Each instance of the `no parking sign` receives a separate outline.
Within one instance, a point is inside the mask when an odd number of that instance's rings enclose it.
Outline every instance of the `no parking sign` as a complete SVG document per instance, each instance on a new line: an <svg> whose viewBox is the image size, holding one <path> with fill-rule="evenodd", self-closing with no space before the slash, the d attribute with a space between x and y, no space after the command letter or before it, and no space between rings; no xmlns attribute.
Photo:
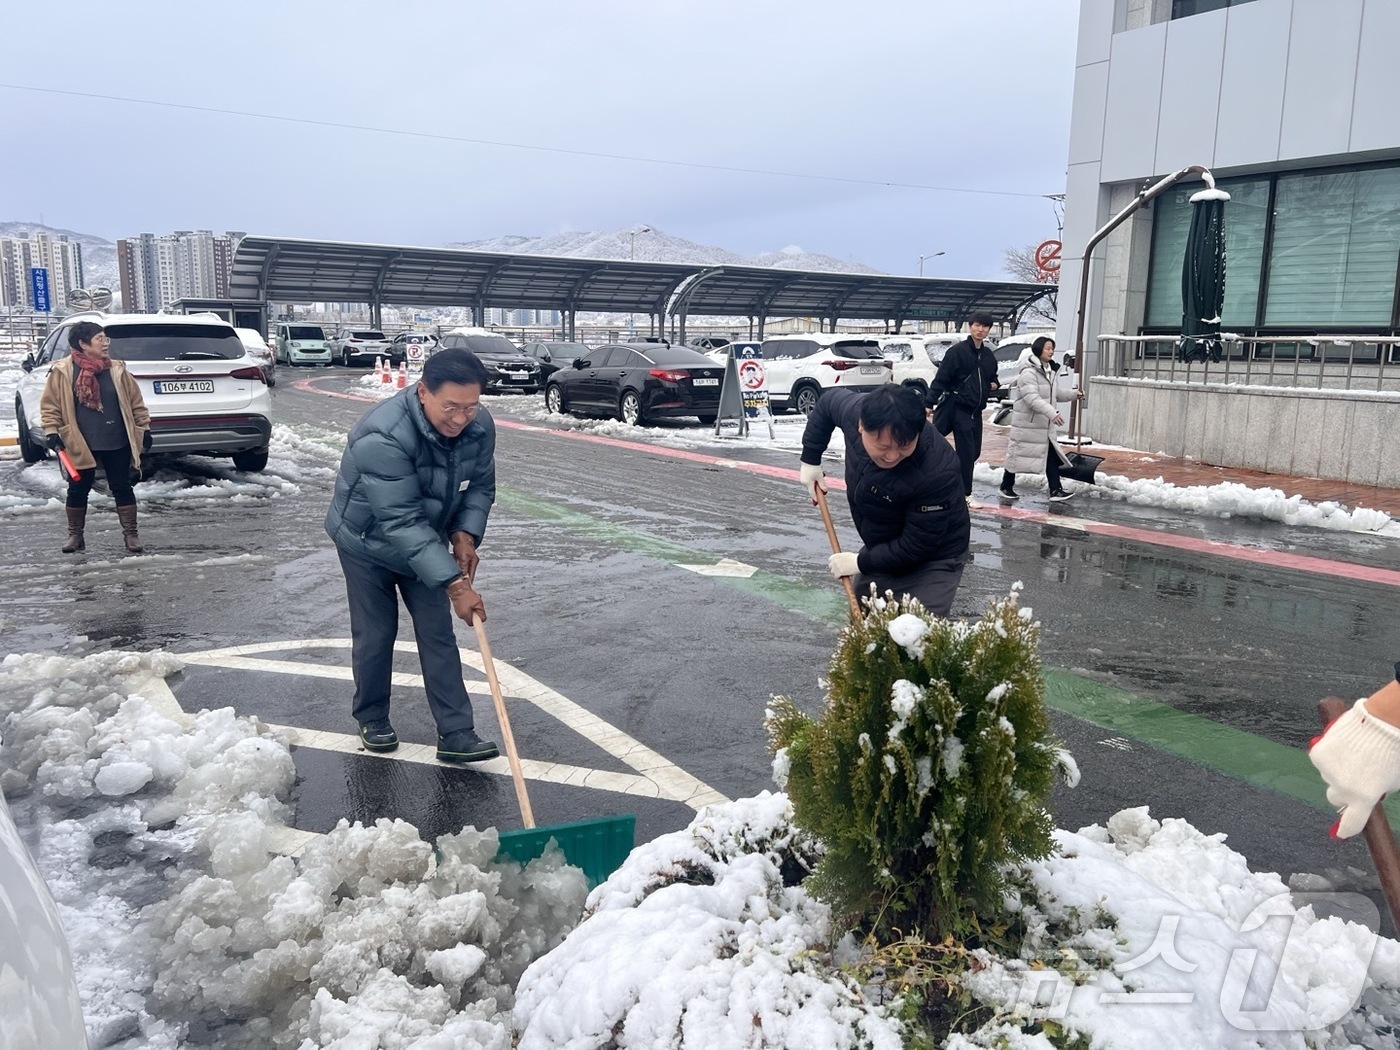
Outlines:
<svg viewBox="0 0 1400 1050"><path fill-rule="evenodd" d="M421 375L425 358L425 353L423 345L417 342L409 342L406 351L407 371L413 375Z"/></svg>

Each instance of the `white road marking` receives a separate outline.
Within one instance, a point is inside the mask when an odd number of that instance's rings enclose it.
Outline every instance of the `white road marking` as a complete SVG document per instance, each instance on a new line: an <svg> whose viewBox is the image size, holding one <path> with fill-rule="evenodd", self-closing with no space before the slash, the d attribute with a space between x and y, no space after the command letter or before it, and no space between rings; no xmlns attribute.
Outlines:
<svg viewBox="0 0 1400 1050"><path fill-rule="evenodd" d="M727 801L726 797L625 732L510 665L496 659L495 665L504 698L524 700L570 728L635 771L623 773L522 758L522 771L528 780L577 785L608 791L680 802L696 810L713 803ZM262 658L259 654L328 649L349 649L350 639L306 639L251 644L175 655L189 664L351 681L351 668L297 661ZM364 753L358 736L289 726L272 726L300 746L346 753ZM378 757L437 766L435 746L402 743L396 751ZM473 764L471 768L509 777L508 761L503 757ZM460 649L463 662L483 675L482 688L486 687L483 662L476 650ZM392 678L395 685L422 688L422 675L395 672ZM161 709L179 711L179 705L163 681L156 680L170 699ZM417 653L412 642L396 642L396 652Z"/></svg>

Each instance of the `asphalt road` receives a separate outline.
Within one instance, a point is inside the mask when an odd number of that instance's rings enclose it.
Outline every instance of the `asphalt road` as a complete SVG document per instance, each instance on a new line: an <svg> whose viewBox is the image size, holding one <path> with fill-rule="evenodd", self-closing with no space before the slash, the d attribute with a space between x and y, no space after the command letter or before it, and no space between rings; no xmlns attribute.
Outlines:
<svg viewBox="0 0 1400 1050"><path fill-rule="evenodd" d="M530 766L535 815L542 824L613 813L637 813L639 840L683 826L703 801L772 789L761 719L770 695L787 694L814 711L845 606L825 567L827 543L820 519L795 482L796 457L779 451L687 453L512 422L512 409L537 398L489 398L498 425L498 494L478 574L492 648L506 678L516 739ZM1364 846L1329 841L1316 785L1297 770L1298 751L1316 731L1315 701L1330 692L1353 698L1383 679L1394 656L1400 588L1384 580L1356 580L1299 566L1299 553L1328 562L1400 570L1395 545L1377 539L1257 523L1203 519L1084 498L1038 520L988 510L974 514L973 557L953 614L974 616L1018 579L1041 624L1055 725L1084 771L1080 787L1055 793L1056 820L1073 829L1130 806L1149 805L1155 817L1182 816L1207 833L1223 832L1257 869L1324 875L1339 889L1375 891ZM186 711L225 705L299 732L296 826L313 833L348 819L404 816L432 836L467 824L519 826L503 759L485 769L453 769L407 755L395 761L357 751L349 712L348 623L339 566L321 526L344 433L365 409L343 369L328 369L301 385L289 370L272 393L283 437L264 476L237 474L223 461L181 459L157 479L168 492L196 483L202 494L146 497L140 514L147 555L123 558L114 515L94 511L86 555L64 557L59 511L23 513L6 522L9 581L0 600L5 652L104 647L164 648L191 658L168 684ZM403 651L393 719L403 740L428 745L435 739L411 651ZM45 480L15 461L0 462L0 491L45 494ZM496 721L480 670L467 669L482 735L494 736ZM755 570L748 576L701 574L725 558ZM832 494L840 533L856 543L841 497ZM1097 535L1085 523L1132 527L1132 537ZM1163 546L1151 536L1199 540L1199 549ZM1266 563L1231 556L1229 547L1267 552ZM465 649L476 647L470 629L458 628ZM1272 776L1282 755L1292 774ZM405 613L400 641L412 642Z"/></svg>

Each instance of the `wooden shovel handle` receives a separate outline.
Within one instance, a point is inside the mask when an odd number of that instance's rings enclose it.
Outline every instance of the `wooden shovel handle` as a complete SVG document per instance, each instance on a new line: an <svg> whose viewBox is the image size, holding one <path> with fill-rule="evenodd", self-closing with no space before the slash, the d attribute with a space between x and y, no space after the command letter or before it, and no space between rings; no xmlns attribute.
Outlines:
<svg viewBox="0 0 1400 1050"><path fill-rule="evenodd" d="M816 503L821 513L831 548L833 553L838 553L842 550L826 500L825 495L820 486L816 486L814 490ZM848 598L853 621L859 622L861 618L860 605L854 591L851 578L842 576L841 581L844 585Z"/></svg>
<svg viewBox="0 0 1400 1050"><path fill-rule="evenodd" d="M479 618L474 617L472 624L476 633L485 670L501 730L524 827L532 829L536 826L506 708L483 623Z"/></svg>
<svg viewBox="0 0 1400 1050"><path fill-rule="evenodd" d="M1369 850L1378 875L1381 889L1396 928L1400 930L1400 851L1382 806L1378 803L1373 809L1362 833ZM1319 702L1318 709L1324 729L1347 711L1349 705L1338 697L1328 697Z"/></svg>

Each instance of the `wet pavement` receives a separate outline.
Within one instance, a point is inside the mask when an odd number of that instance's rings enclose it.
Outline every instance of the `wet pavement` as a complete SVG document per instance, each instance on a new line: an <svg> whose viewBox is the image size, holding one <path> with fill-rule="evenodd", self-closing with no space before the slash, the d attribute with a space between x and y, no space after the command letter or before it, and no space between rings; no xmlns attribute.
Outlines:
<svg viewBox="0 0 1400 1050"><path fill-rule="evenodd" d="M511 424L511 397L489 399L498 420L498 494L478 574L492 648L506 675L515 737L532 770L531 793L540 823L636 812L640 840L685 825L698 798L747 796L772 787L761 721L771 694L790 695L814 711L845 604L826 570L827 540L819 517L796 483L796 456L771 450L683 453ZM1327 840L1327 814L1290 790L1270 790L1267 763L1316 735L1315 701L1333 692L1351 698L1383 681L1394 655L1400 586L1299 568L1286 555L1400 570L1400 544L1372 536L1194 516L1085 498L1042 520L982 510L973 515L973 557L953 613L973 617L1017 580L1041 623L1056 725L1085 771L1080 788L1055 793L1056 819L1073 829L1137 804L1224 834L1259 869L1329 875L1341 889L1372 888L1364 846ZM184 459L156 479L172 494L142 499L144 556L123 558L114 513L94 509L86 555L60 556L61 511L36 504L49 493L48 468L0 461L0 493L31 493L36 505L8 513L9 574L0 605L6 652L121 647L198 654L251 645L260 651L191 663L168 683L185 710L228 705L319 742L297 746L296 826L317 833L344 819L402 816L430 836L468 824L520 825L503 759L485 769L370 756L349 745L348 621L338 563L321 527L345 430L369 405L316 392L354 394L341 369L317 371L313 391L282 381L272 395L284 436L263 476L241 475L219 461ZM393 718L402 740L429 746L435 737L411 652L400 652ZM1201 542L1201 551L1092 532L1082 521ZM467 667L481 734L499 739L483 677ZM1209 541L1279 554L1279 564L1241 560L1205 547ZM754 570L746 576L700 574L724 558ZM1152 723L1119 721L1116 708L1147 704ZM833 500L840 535L856 542L840 498ZM1150 727L1195 718L1169 742ZM1203 746L1230 732L1246 746ZM458 628L464 651L476 648L470 629ZM400 641L412 641L404 613Z"/></svg>

